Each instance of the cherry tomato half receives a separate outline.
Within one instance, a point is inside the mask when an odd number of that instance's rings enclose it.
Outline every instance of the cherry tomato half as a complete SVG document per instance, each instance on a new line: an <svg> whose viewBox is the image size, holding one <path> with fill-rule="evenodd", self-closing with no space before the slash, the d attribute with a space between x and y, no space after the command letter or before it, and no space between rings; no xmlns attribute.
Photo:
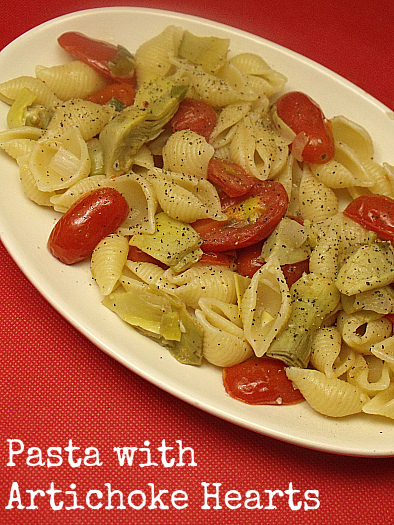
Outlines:
<svg viewBox="0 0 394 525"><path fill-rule="evenodd" d="M128 256L128 260L135 262L148 262L154 264L155 264L163 269L167 269L169 267L157 259L156 259L150 255L144 252L139 248L135 246L130 245L129 248Z"/></svg>
<svg viewBox="0 0 394 525"><path fill-rule="evenodd" d="M74 264L90 256L99 242L108 235L115 232L129 214L129 206L126 200L117 190L110 188L100 188L86 194L73 204L67 212L61 217L52 230L47 245L50 252L64 264Z"/></svg>
<svg viewBox="0 0 394 525"><path fill-rule="evenodd" d="M294 404L303 401L304 399L300 391L296 389L286 375L284 363L278 360L266 357L258 358L256 357L239 364L223 369L223 381L226 392L232 397L238 400L251 405L267 405L271 404L284 405Z"/></svg>
<svg viewBox="0 0 394 525"><path fill-rule="evenodd" d="M127 83L120 83L116 82L110 84L101 90L92 94L86 98L86 100L99 104L103 105L108 103L111 99L115 98L121 102L126 106L132 105L133 104L136 92L134 88L131 84Z"/></svg>
<svg viewBox="0 0 394 525"><path fill-rule="evenodd" d="M344 215L355 221L366 229L375 232L381 239L390 241L394 243L394 199L387 196L371 194L358 197L348 204L344 211Z"/></svg>
<svg viewBox="0 0 394 525"><path fill-rule="evenodd" d="M135 64L133 56L130 52L121 46L117 46L107 42L91 38L79 32L71 31L62 34L58 39L59 45L72 56L90 66L108 78L116 81L123 82L135 83Z"/></svg>
<svg viewBox="0 0 394 525"><path fill-rule="evenodd" d="M217 186L219 186L229 197L236 197L244 195L252 188L256 181L256 178L251 175L239 165L223 159L212 157L208 163L207 176L208 180Z"/></svg>
<svg viewBox="0 0 394 525"><path fill-rule="evenodd" d="M237 264L237 272L244 276L252 278L255 273L261 268L264 263L260 259L263 243L265 241L260 241L260 242L244 248L238 251Z"/></svg>
<svg viewBox="0 0 394 525"><path fill-rule="evenodd" d="M311 163L322 164L327 162L333 158L335 153L335 147L331 124L325 117L321 109L312 99L302 92L290 92L281 96L275 103L276 108L279 118L293 130L296 135L304 133L308 140L303 150L302 154L303 160Z"/></svg>
<svg viewBox="0 0 394 525"><path fill-rule="evenodd" d="M224 221L217 221L213 219L202 219L191 224L199 234L202 240L201 248L206 252L220 252L247 247L267 238L272 232L285 214L288 204L288 196L282 184L274 181L257 181L242 202L226 208L225 212L228 218Z"/></svg>
<svg viewBox="0 0 394 525"><path fill-rule="evenodd" d="M301 278L304 273L309 273L309 259L291 264L282 265L281 268L288 286L290 290L290 288L297 280Z"/></svg>
<svg viewBox="0 0 394 525"><path fill-rule="evenodd" d="M213 130L217 122L217 116L212 107L202 100L190 98L184 98L180 103L176 113L169 124L173 131L174 132L188 129L193 131L204 137L208 141Z"/></svg>

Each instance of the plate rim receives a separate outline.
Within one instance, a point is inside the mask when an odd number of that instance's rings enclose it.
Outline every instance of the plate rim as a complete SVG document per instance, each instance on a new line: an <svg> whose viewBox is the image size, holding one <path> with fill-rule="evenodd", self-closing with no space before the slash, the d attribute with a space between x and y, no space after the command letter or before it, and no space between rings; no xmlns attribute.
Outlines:
<svg viewBox="0 0 394 525"><path fill-rule="evenodd" d="M321 443L308 442L304 437L288 436L276 431L258 428L252 424L247 424L240 417L229 414L220 410L212 403L203 405L189 394L181 393L175 388L164 381L153 378L145 371L140 369L120 356L117 356L93 334L86 330L77 319L63 308L60 304L54 303L45 287L45 283L41 283L30 266L25 264L17 247L15 247L11 235L3 227L0 214L0 237L9 254L27 278L45 299L74 327L96 346L139 376L172 395L208 413L226 421L261 434L265 436L309 449L341 455L375 457L394 457L394 448L383 453L363 450L352 450L338 446L325 445ZM306 64L326 73L332 78L357 92L381 110L392 112L389 108L362 89L324 66L296 52L256 35L225 24L193 15L186 14L176 11L169 11L160 9L128 6L89 8L65 14L46 21L32 28L20 35L1 50L0 57L19 41L56 23L67 22L79 17L111 12L129 11L158 16L165 18L171 17L181 20L188 20L208 26L218 27L228 32L249 38L253 37L258 41L292 57L296 57Z"/></svg>

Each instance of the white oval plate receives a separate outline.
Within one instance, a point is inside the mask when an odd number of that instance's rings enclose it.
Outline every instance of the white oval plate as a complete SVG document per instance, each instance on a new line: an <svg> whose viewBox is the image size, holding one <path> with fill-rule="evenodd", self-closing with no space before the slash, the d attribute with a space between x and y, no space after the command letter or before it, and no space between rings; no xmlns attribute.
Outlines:
<svg viewBox="0 0 394 525"><path fill-rule="evenodd" d="M199 408L233 423L271 437L305 447L341 454L368 456L394 456L394 422L381 417L361 415L335 420L318 415L304 403L293 406L248 406L227 396L222 385L221 371L207 364L197 367L181 365L164 349L134 331L114 314L101 305L98 288L92 283L88 263L67 267L51 256L46 248L47 239L57 216L54 212L37 206L25 198L20 187L16 164L1 151L0 164L1 203L0 208L0 234L5 245L23 272L50 303L74 326L101 349L139 375L170 393ZM81 11L55 19L37 27L18 38L0 53L0 82L25 74L33 75L36 64L48 66L62 63L70 58L56 43L57 36L68 30L76 30L97 38L121 44L133 51L144 41L157 34L167 25L175 24L201 35L214 35L231 38L231 52L249 51L259 53L274 68L285 74L289 80L287 88L305 91L320 103L328 117L343 114L367 128L376 142L376 159L394 164L392 141L394 134L394 122L387 108L355 86L314 62L259 37L207 20L170 12L140 8L116 7ZM7 105L0 103L0 130L6 127Z"/></svg>

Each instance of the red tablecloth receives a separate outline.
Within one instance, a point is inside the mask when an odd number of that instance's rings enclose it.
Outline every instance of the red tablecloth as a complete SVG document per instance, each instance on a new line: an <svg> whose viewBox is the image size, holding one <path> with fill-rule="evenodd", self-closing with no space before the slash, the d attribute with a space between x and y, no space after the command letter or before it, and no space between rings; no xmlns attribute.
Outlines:
<svg viewBox="0 0 394 525"><path fill-rule="evenodd" d="M394 458L377 459L344 457L308 450L274 440L227 423L186 404L140 378L100 351L62 318L31 285L0 244L0 348L2 359L0 370L1 443L0 520L1 525L87 524L134 524L154 522L160 524L344 524L394 524ZM262 2L255 0L178 1L174 0L140 1L137 5L127 1L55 0L48 2L15 0L3 5L1 16L0 49L27 30L50 19L76 10L114 5L134 5L178 11L215 20L252 32L298 52L328 67L356 84L394 110L394 49L393 40L394 5L391 0L338 0ZM99 507L95 510L85 507L85 496L88 491L100 489L106 496L109 488L128 494L136 489L132 502L138 507L143 492L147 502L143 509L119 508L119 497L114 493L111 508ZM119 467L112 448L127 446L150 448L157 467ZM194 466L189 466L190 455L185 454L185 466L164 466L157 451L163 440L177 451L180 442L194 450ZM26 450L38 446L46 460L48 447L61 447L63 463L60 467L30 466L26 463ZM78 469L68 463L66 449L70 441L77 448L72 459L84 458L85 448L95 447L87 452L93 466L82 464ZM249 490L259 491L264 509L247 509L243 504ZM51 487L61 492L53 493L54 504L64 500L64 507L55 511L49 503L50 494L38 493L35 498L36 510L30 502L32 491L50 491ZM8 439L15 439L14 447L24 445L25 452L9 467ZM219 509L212 497L208 509L203 509L205 482L210 493L220 491ZM12 493L13 482L18 482L22 509L15 500L11 509L6 509ZM241 505L237 508L237 500L225 501L225 493L234 490L241 494ZM270 507L267 491L283 491ZM93 491L90 498L93 505L99 504L98 493ZM146 463L146 453L139 451L138 463ZM101 466L95 465L94 450L99 451ZM163 490L161 500L151 500ZM182 500L182 494L183 490L189 501Z"/></svg>

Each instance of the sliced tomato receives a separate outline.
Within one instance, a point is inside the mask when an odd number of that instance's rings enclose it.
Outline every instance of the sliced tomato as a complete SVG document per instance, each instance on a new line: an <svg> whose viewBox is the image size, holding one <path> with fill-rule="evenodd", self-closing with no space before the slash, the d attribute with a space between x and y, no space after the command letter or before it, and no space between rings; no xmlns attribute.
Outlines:
<svg viewBox="0 0 394 525"><path fill-rule="evenodd" d="M192 224L202 239L202 249L206 252L220 252L243 248L255 244L269 236L285 214L288 204L288 196L282 184L274 181L257 181L242 202L226 208L225 212L228 218L224 221L217 221L213 219L201 219Z"/></svg>
<svg viewBox="0 0 394 525"><path fill-rule="evenodd" d="M108 235L115 232L127 217L130 209L126 200L117 190L110 188L100 188L83 196L71 206L69 210L61 217L52 230L47 245L50 252L61 261L66 264L73 264L81 261L91 255L94 249L101 240Z"/></svg>
<svg viewBox="0 0 394 525"><path fill-rule="evenodd" d="M129 245L128 259L135 262L148 262L156 265L164 269L168 269L168 266L156 259L150 255L144 252L139 248L135 246L134 246Z"/></svg>
<svg viewBox="0 0 394 525"><path fill-rule="evenodd" d="M247 247L242 249L238 251L237 264L237 272L244 276L252 278L255 273L261 268L264 263L260 259L262 248L264 241L260 241L260 242Z"/></svg>
<svg viewBox="0 0 394 525"><path fill-rule="evenodd" d="M135 85L135 63L133 55L124 47L115 45L104 41L91 38L84 34L74 31L70 31L62 34L58 39L59 45L73 57L87 64L109 79L121 82L127 82Z"/></svg>
<svg viewBox="0 0 394 525"><path fill-rule="evenodd" d="M134 102L136 92L134 88L131 84L123 82L121 83L116 82L110 84L101 90L92 94L88 96L86 100L99 104L103 105L108 103L112 99L117 99L126 106L131 106Z"/></svg>
<svg viewBox="0 0 394 525"><path fill-rule="evenodd" d="M252 188L256 181L256 178L251 175L239 165L223 159L212 157L208 164L207 175L208 180L217 186L219 186L228 196L233 197L243 196Z"/></svg>
<svg viewBox="0 0 394 525"><path fill-rule="evenodd" d="M202 136L208 141L213 130L217 122L217 116L212 107L202 100L190 98L184 98L180 103L176 113L169 124L173 131L191 130Z"/></svg>
<svg viewBox="0 0 394 525"><path fill-rule="evenodd" d="M293 384L286 375L284 363L278 360L264 357L260 358L256 357L234 366L223 369L223 381L226 392L232 397L238 400L251 405L269 405L273 404L278 405L285 405L294 404L305 400L299 390L294 388Z"/></svg>
<svg viewBox="0 0 394 525"><path fill-rule="evenodd" d="M322 164L327 162L333 158L335 153L335 146L331 123L324 115L317 103L304 93L295 91L284 94L276 101L275 105L278 116L286 125L290 127L297 136L304 134L306 138L302 152L302 159L309 163Z"/></svg>
<svg viewBox="0 0 394 525"><path fill-rule="evenodd" d="M198 262L201 264L212 265L216 265L230 267L234 265L236 258L236 254L235 250L227 252L209 253L204 253Z"/></svg>
<svg viewBox="0 0 394 525"><path fill-rule="evenodd" d="M375 232L381 239L390 241L394 243L394 199L384 195L379 195L371 194L358 197L348 204L344 211L344 215L355 221L366 229Z"/></svg>
<svg viewBox="0 0 394 525"><path fill-rule="evenodd" d="M282 270L288 286L290 290L290 288L297 280L301 278L304 273L309 273L309 259L306 260L291 264L281 266Z"/></svg>

